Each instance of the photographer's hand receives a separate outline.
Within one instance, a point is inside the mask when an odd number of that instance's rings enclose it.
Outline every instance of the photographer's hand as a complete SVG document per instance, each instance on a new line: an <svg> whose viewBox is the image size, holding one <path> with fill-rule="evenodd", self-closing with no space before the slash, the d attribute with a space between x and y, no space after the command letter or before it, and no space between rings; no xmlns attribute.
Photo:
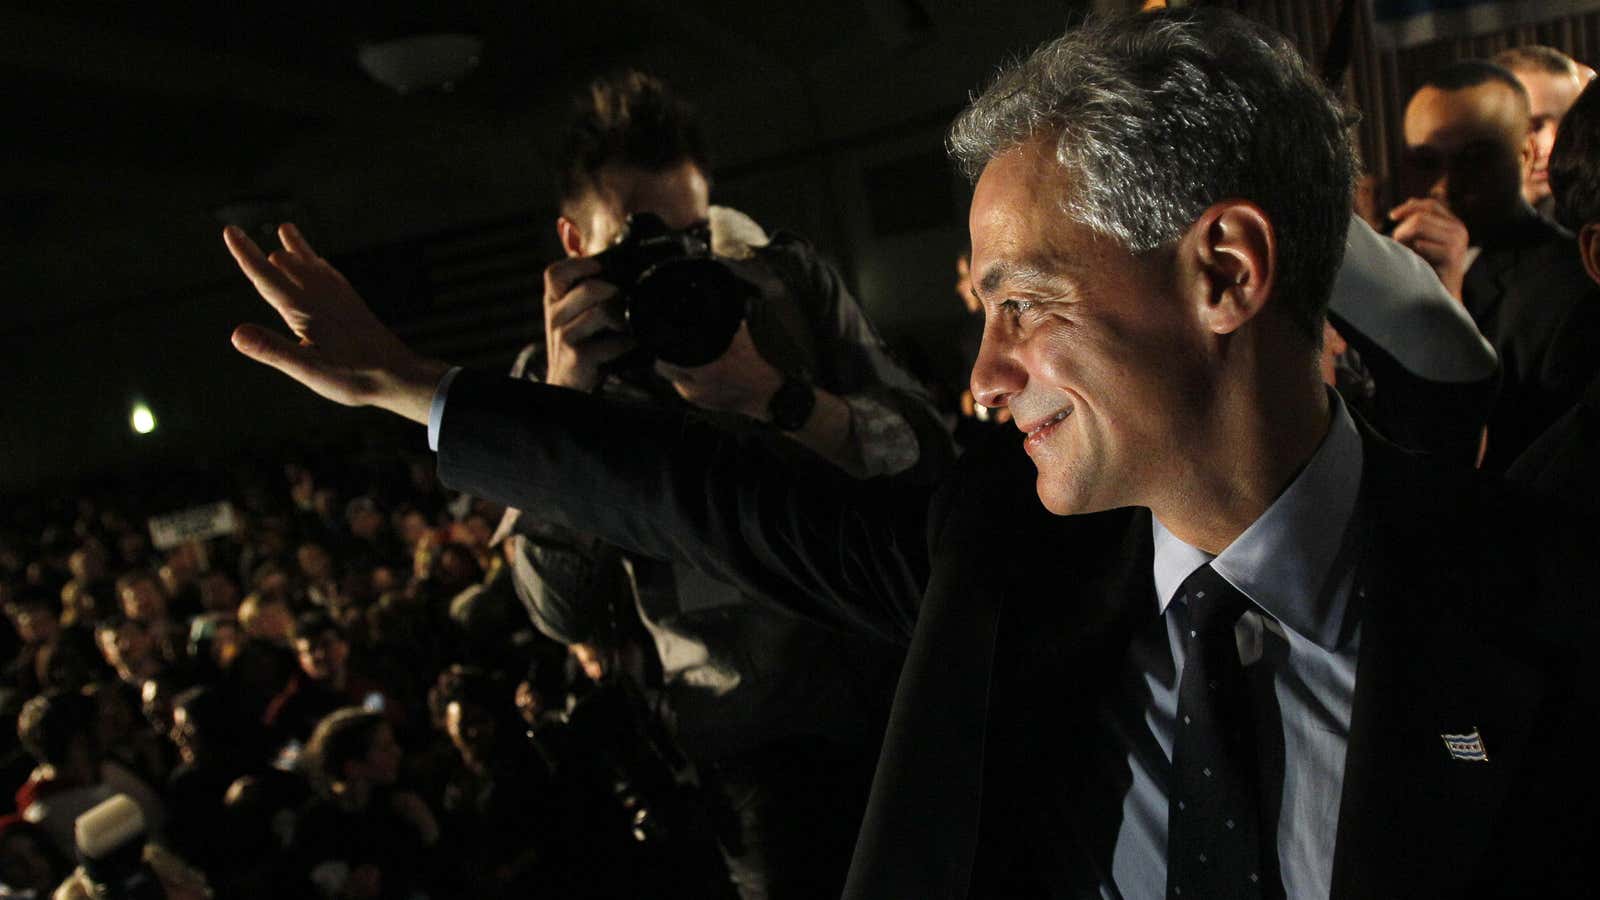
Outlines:
<svg viewBox="0 0 1600 900"><path fill-rule="evenodd" d="M284 248L265 256L243 231L233 227L224 230L224 240L235 261L259 293L282 318L299 343L257 325L239 325L231 340L239 351L254 360L275 367L322 396L347 406L376 406L426 425L433 393L448 367L443 363L416 355L379 321L338 271L318 256L293 224L284 224L278 231Z"/></svg>
<svg viewBox="0 0 1600 900"><path fill-rule="evenodd" d="M594 390L602 380L601 367L634 348L636 341L625 333L625 324L615 299L619 295L615 286L594 277L601 269L591 257L560 260L546 268L544 302L547 360L546 383L588 392Z"/></svg>
<svg viewBox="0 0 1600 900"><path fill-rule="evenodd" d="M699 407L717 411L738 413L757 419L766 419L768 402L784 381L782 373L761 355L750 335L747 323L741 323L728 349L721 357L703 366L688 368L657 362L657 371L671 382L678 393L687 401Z"/></svg>
<svg viewBox="0 0 1600 900"><path fill-rule="evenodd" d="M741 323L732 343L723 356L704 366L688 368L657 362L657 369L687 401L703 408L738 413L760 421L770 421L769 403L783 382L783 373L762 357L751 337L746 323ZM821 388L814 388L816 401L811 415L800 430L786 434L855 477L863 475L863 463L855 444L850 440L852 425L850 409L843 399Z"/></svg>
<svg viewBox="0 0 1600 900"><path fill-rule="evenodd" d="M1390 237L1420 255L1433 268L1448 292L1459 301L1462 297L1463 284L1468 265L1469 232L1465 225L1443 202L1433 198L1424 197L1407 200L1389 212L1389 217L1399 223Z"/></svg>

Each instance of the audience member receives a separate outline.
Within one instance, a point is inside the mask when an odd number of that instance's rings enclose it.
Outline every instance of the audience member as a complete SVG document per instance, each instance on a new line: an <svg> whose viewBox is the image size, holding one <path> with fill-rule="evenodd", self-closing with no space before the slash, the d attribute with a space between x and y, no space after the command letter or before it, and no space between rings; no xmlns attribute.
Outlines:
<svg viewBox="0 0 1600 900"><path fill-rule="evenodd" d="M1549 160L1555 210L1560 223L1577 233L1577 252L1587 276L1600 284L1600 93L1586 88L1568 112ZM1585 512L1600 506L1600 476L1595 469L1596 451L1600 449L1600 375L1591 381L1578 403L1522 455L1508 473Z"/></svg>
<svg viewBox="0 0 1600 900"><path fill-rule="evenodd" d="M163 805L156 792L125 767L107 757L95 736L96 711L90 698L80 693L50 692L35 697L25 705L17 723L20 740L39 765L16 793L16 811L25 819L40 826L50 836L59 852L72 856L75 850L74 826L78 816L118 793L129 796L139 805L152 831L159 833L164 819Z"/></svg>
<svg viewBox="0 0 1600 900"><path fill-rule="evenodd" d="M789 453L817 455L854 476L931 477L949 460L949 440L921 387L893 361L838 275L806 242L788 234L770 236L741 212L711 205L707 145L691 107L659 80L637 71L594 81L581 99L558 168L561 203L556 228L567 258L545 269L545 342L524 349L514 374L574 391L603 393L666 409L689 408L726 426L759 434ZM521 512L511 551L517 591L541 631L568 645L614 644L616 622L637 617L649 634L666 684L665 716L729 824L721 842L735 883L745 899L828 896L842 884L899 658L888 644L838 634L779 610L741 586L619 550L551 521L535 505ZM750 285L745 314L720 362L700 367L632 362L641 352L613 300L635 287L610 283L595 258L648 216L696 237L725 269Z"/></svg>
<svg viewBox="0 0 1600 900"><path fill-rule="evenodd" d="M432 849L441 838L437 820L419 796L398 787L404 754L383 714L348 707L334 712L318 723L306 747L307 770L317 796L299 815L294 840L294 854L301 859L309 881L326 897L377 898L407 898L416 889L425 893L433 862Z"/></svg>
<svg viewBox="0 0 1600 900"><path fill-rule="evenodd" d="M1397 223L1393 236L1428 260L1450 292L1458 296L1499 355L1502 371L1500 394L1490 418L1485 468L1500 472L1574 402L1600 366L1600 358L1590 350L1600 342L1600 297L1582 270L1571 236L1533 211L1520 193L1534 151L1528 139L1529 105L1527 92L1510 72L1484 61L1459 62L1432 74L1407 104L1404 126L1406 149L1401 175L1407 200L1389 213Z"/></svg>
<svg viewBox="0 0 1600 900"><path fill-rule="evenodd" d="M48 900L71 869L66 859L43 830L14 814L0 816L0 896L13 900Z"/></svg>
<svg viewBox="0 0 1600 900"><path fill-rule="evenodd" d="M312 611L302 615L295 623L293 644L300 670L268 705L262 720L275 742L305 742L319 721L337 709L353 706L384 712L386 705L381 686L350 665L351 645L344 631L326 612ZM397 709L390 714L399 718Z"/></svg>
<svg viewBox="0 0 1600 900"><path fill-rule="evenodd" d="M1533 157L1523 185L1523 198L1543 216L1554 217L1554 200L1549 178L1549 159L1561 121L1587 82L1581 79L1577 64L1565 54L1551 47L1536 45L1527 45L1512 48L1497 54L1492 61L1511 72L1526 90L1530 104L1529 137L1533 144Z"/></svg>

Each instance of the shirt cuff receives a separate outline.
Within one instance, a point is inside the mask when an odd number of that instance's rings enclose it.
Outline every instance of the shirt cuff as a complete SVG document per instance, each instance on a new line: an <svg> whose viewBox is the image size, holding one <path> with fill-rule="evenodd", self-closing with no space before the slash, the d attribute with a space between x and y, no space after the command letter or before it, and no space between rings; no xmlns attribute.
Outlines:
<svg viewBox="0 0 1600 900"><path fill-rule="evenodd" d="M438 383L433 394L430 406L428 422L428 444L431 451L437 452L440 428L443 413L450 386L463 367L455 366L447 370Z"/></svg>

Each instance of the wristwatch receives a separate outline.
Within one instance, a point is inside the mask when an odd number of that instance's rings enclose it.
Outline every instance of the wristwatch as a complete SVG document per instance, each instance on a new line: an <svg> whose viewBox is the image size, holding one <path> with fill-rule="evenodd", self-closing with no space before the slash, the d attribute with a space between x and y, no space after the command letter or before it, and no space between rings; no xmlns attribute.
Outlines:
<svg viewBox="0 0 1600 900"><path fill-rule="evenodd" d="M801 430L809 419L816 404L815 388L805 376L786 372L781 384L768 401L768 415L773 424L782 431L793 432Z"/></svg>

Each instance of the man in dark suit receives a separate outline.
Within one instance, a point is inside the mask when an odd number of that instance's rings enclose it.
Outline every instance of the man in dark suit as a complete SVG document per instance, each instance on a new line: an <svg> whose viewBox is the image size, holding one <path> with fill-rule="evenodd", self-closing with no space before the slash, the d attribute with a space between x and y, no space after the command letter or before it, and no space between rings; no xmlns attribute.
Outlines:
<svg viewBox="0 0 1600 900"><path fill-rule="evenodd" d="M1488 893L1575 894L1593 883L1595 692L1579 665L1595 631L1575 531L1496 481L1432 470L1366 432L1318 379L1320 328L1348 222L1352 163L1339 105L1282 38L1233 15L1202 9L1099 21L1068 33L1004 72L955 124L950 146L977 183L971 213L974 280L987 320L972 385L979 403L1010 409L1025 438L971 453L933 500L913 489L847 482L821 466L797 477L772 465L757 436L731 434L669 410L627 421L594 397L455 370L403 348L291 227L270 261L235 230L225 236L238 262L302 343L247 325L233 337L240 350L342 403L376 405L431 427L447 482L515 505L539 495L554 515L636 550L683 559L755 594L789 593L803 610L908 641L908 655L846 894L851 897L1068 896L1453 896L1472 887Z"/></svg>
<svg viewBox="0 0 1600 900"><path fill-rule="evenodd" d="M1576 232L1578 260L1589 278L1600 284L1600 92L1585 90L1571 108L1550 156L1551 181L1557 214L1563 225ZM1600 471L1597 467L1596 449L1600 449L1600 376L1591 381L1579 401L1523 454L1508 471L1509 477L1525 481L1579 509L1593 509L1600 500Z"/></svg>
<svg viewBox="0 0 1600 900"><path fill-rule="evenodd" d="M1534 145L1529 136L1529 100L1526 90L1513 74L1488 62L1467 60L1434 72L1408 102L1404 124L1406 151L1402 166L1402 191L1409 198L1389 214L1397 223L1392 236L1424 257L1465 307L1499 354L1502 371L1501 395L1490 418L1485 468L1500 472L1569 406L1600 367L1600 357L1591 350L1600 339L1600 296L1578 263L1571 235L1533 211L1521 194L1524 178L1534 161Z"/></svg>

